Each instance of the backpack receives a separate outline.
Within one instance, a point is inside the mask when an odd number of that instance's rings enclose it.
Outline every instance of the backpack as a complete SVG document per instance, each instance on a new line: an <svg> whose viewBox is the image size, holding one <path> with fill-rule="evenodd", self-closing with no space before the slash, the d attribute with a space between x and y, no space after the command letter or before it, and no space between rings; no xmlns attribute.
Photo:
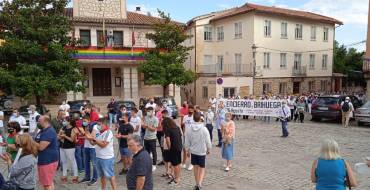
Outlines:
<svg viewBox="0 0 370 190"><path fill-rule="evenodd" d="M341 109L342 109L343 112L348 112L350 109L349 102L344 102Z"/></svg>

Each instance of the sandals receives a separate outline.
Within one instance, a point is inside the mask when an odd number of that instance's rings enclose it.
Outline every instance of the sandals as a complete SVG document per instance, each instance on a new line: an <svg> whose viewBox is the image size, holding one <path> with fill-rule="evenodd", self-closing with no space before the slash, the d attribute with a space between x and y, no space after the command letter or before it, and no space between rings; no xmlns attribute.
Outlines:
<svg viewBox="0 0 370 190"><path fill-rule="evenodd" d="M78 177L76 177L72 179L72 183L75 184L79 183L78 182Z"/></svg>
<svg viewBox="0 0 370 190"><path fill-rule="evenodd" d="M67 183L68 181L67 177L61 177L61 182L63 183Z"/></svg>
<svg viewBox="0 0 370 190"><path fill-rule="evenodd" d="M180 183L178 182L173 178L172 179L170 182L167 183L170 185L175 184L173 185L178 185Z"/></svg>

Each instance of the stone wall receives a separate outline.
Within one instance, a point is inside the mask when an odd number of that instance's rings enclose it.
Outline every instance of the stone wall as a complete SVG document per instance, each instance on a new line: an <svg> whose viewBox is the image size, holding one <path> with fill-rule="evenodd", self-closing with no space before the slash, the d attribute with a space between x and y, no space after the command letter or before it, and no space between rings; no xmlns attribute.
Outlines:
<svg viewBox="0 0 370 190"><path fill-rule="evenodd" d="M102 1L94 0L77 0L79 1L74 1L78 3L78 16L81 17L85 17L102 18L103 16L103 11L104 13L104 17L107 18L122 19L126 18L125 12L126 14L125 0L106 0Z"/></svg>

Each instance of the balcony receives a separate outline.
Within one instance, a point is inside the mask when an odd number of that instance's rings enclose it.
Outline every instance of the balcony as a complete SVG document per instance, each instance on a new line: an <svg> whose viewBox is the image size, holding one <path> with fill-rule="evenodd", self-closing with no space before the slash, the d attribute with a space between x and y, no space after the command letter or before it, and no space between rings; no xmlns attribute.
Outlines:
<svg viewBox="0 0 370 190"><path fill-rule="evenodd" d="M292 76L295 77L306 77L307 75L307 70L306 66L300 66L298 67L293 67L292 70Z"/></svg>
<svg viewBox="0 0 370 190"><path fill-rule="evenodd" d="M223 64L222 66L219 64L211 64L209 65L198 65L197 68L197 74L209 75L224 76L252 76L253 73L252 66L251 64Z"/></svg>

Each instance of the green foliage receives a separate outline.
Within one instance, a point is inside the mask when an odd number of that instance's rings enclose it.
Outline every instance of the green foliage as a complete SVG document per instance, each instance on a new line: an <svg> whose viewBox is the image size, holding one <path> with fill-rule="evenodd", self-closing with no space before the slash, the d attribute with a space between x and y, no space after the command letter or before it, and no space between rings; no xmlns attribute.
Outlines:
<svg viewBox="0 0 370 190"><path fill-rule="evenodd" d="M357 85L367 85L364 83L364 79L362 71L363 60L364 52L358 52L355 48L351 48L347 49L344 45L339 46L338 42L336 40L335 44L334 57L334 66L333 70L335 73L339 73L346 74L348 77L348 81L353 82Z"/></svg>
<svg viewBox="0 0 370 190"><path fill-rule="evenodd" d="M0 6L0 22L3 30L0 31L0 38L5 39L5 43L0 48L0 86L5 86L10 87L15 95L23 97L36 97L37 103L40 103L40 99L48 93L55 94L64 93L68 91L83 91L83 85L78 85L84 78L80 72L80 66L77 61L71 57L75 50L65 48L69 46L73 47L74 41L67 35L71 30L70 23L64 15L64 10L69 0L13 0L11 1L4 1Z"/></svg>
<svg viewBox="0 0 370 190"><path fill-rule="evenodd" d="M166 89L170 84L181 85L186 85L194 81L196 77L194 72L185 68L183 64L186 60L188 55L188 51L192 49L192 47L187 47L183 45L183 42L191 36L185 34L184 28L180 25L171 21L170 16L158 10L160 16L162 20L153 26L155 33L147 34L145 38L152 40L156 45L157 47L145 53L145 61L139 64L139 71L144 74L145 82L150 85L160 85L164 87L164 94Z"/></svg>

